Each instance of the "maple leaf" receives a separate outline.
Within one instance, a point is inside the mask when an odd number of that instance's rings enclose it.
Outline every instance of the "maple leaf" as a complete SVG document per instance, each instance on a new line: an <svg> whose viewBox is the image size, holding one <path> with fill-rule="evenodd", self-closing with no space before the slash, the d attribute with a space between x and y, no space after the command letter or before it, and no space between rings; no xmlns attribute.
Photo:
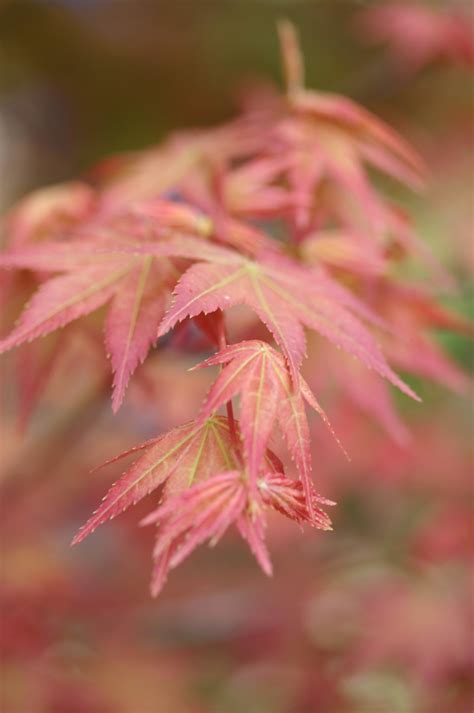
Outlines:
<svg viewBox="0 0 474 713"><path fill-rule="evenodd" d="M423 187L425 170L422 161L401 137L387 125L362 107L345 97L330 93L312 91L304 89L304 67L296 31L291 22L285 21L279 27L284 69L288 86L287 112L270 124L268 145L272 148L275 161L280 162L283 155L288 161L287 179L296 203L294 215L294 236L298 241L311 225L317 191L327 184L341 196L351 195L363 207L368 229L374 236L385 229L383 203L367 177L364 164L368 164L415 189Z"/></svg>
<svg viewBox="0 0 474 713"><path fill-rule="evenodd" d="M293 385L283 356L264 341L252 340L228 346L198 366L226 364L213 385L202 407L200 419L206 419L221 406L229 401L240 392L240 431L243 440L251 484L255 485L274 425L277 420L296 465L311 507L311 460L309 430L304 404L304 400L315 409L331 429L328 419L303 378L299 375L297 384Z"/></svg>
<svg viewBox="0 0 474 713"><path fill-rule="evenodd" d="M208 260L217 263L226 263L236 253L229 249L195 237L172 232L168 235L162 235L162 226L137 224L135 215L134 220L124 228L95 225L87 225L76 239L65 242L53 241L6 251L0 255L0 269L27 269L35 271L53 272L62 271L69 272L85 266L101 265L108 262L130 261L131 257L142 258L147 255L157 257L180 257L192 260ZM128 231L137 231L144 228L149 232L153 229L150 240L141 236L130 238Z"/></svg>
<svg viewBox="0 0 474 713"><path fill-rule="evenodd" d="M131 454L145 451L107 493L98 509L73 538L72 545L79 543L100 525L113 518L152 492L164 485L164 501L142 521L143 525L161 523L153 556L152 594L157 595L165 582L169 570L177 566L200 544L208 540L213 547L233 522L255 556L265 573L271 574L272 568L264 539L266 523L265 511L268 506L273 508L301 525L305 523L320 529L331 529L330 521L320 506L335 504L316 493L312 486L310 492L310 503L304 498L302 484L286 477L282 472L282 464L271 451L266 451L256 488L251 488L247 472L240 469L238 454L228 420L217 415L181 426L131 449L106 462L105 466Z"/></svg>
<svg viewBox="0 0 474 713"><path fill-rule="evenodd" d="M368 227L366 212L363 206L350 195L346 196L326 185L323 189L320 199L324 205L324 219L316 227L316 231L307 233L302 244L302 254L306 256L306 243L309 243L308 252L312 251L320 237L335 238L328 250L322 249L321 259L329 258L328 264L349 257L348 267L355 273L375 272L377 263L384 262L386 271L394 262L404 258L407 254L423 261L425 267L438 282L440 287L451 291L455 289L456 283L449 271L440 263L428 245L417 234L412 220L408 214L397 206L379 198L377 211L381 221L381 228L375 240ZM345 244L344 253L341 245L339 250L335 241L340 239ZM322 229L324 223L332 226L336 224L339 228ZM367 268L364 267L364 256L366 256Z"/></svg>
<svg viewBox="0 0 474 713"><path fill-rule="evenodd" d="M318 264L323 263L332 268L363 276L378 276L387 270L388 262L380 249L372 244L367 245L357 233L348 231L332 229L334 230L321 230L314 234L308 235L301 246L301 254L305 262L309 264Z"/></svg>
<svg viewBox="0 0 474 713"><path fill-rule="evenodd" d="M129 259L111 254L107 260L100 256L96 264L86 264L61 276L55 277L42 284L24 311L17 326L10 335L0 341L0 351L6 351L25 342L50 333L76 319L89 314L112 299L112 303L107 320L105 337L107 348L111 355L114 374L113 407L115 411L119 408L130 376L157 338L157 329L164 313L166 292L163 288L163 273L151 257ZM75 248L68 245L68 253Z"/></svg>
<svg viewBox="0 0 474 713"><path fill-rule="evenodd" d="M80 530L73 540L73 544L78 543L91 533L101 524L113 518L166 482L166 493L174 493L205 480L215 473L236 466L235 452L227 419L212 417L198 424L194 420L131 449L108 461L104 465L112 463L128 455L144 450L145 452L109 490L99 508Z"/></svg>
<svg viewBox="0 0 474 713"><path fill-rule="evenodd" d="M209 541L210 546L215 546L231 525L235 524L241 535L247 542L252 552L265 573L271 575L272 567L265 542L266 508L271 507L300 524L307 523L315 527L326 530L331 529L329 517L320 509L320 504L333 505L332 501L322 498L312 491L313 514L308 508L300 483L292 480L273 470L262 475L258 482L258 490L250 489L248 480L240 470L220 472L206 481L173 496L142 520L142 525L159 524L156 544L153 554L154 563L151 587L152 594L156 597L165 583L169 570L178 566L202 543Z"/></svg>
<svg viewBox="0 0 474 713"><path fill-rule="evenodd" d="M153 258L144 259L140 266L126 276L114 298L107 317L105 332L106 347L111 356L112 366L114 374L112 408L117 411L122 401L127 384L131 375L139 364L145 359L151 345L156 341L157 329L165 310L166 300L166 292L157 288L156 283L150 275L153 270Z"/></svg>
<svg viewBox="0 0 474 713"><path fill-rule="evenodd" d="M228 213L224 211L213 194L208 195L209 186L205 184L197 196L195 191L186 190L182 193L190 203L179 203L162 199L157 199L141 202L135 205L133 210L135 214L154 218L153 229L155 233L161 232L165 235L169 233L170 229L186 236L193 236L212 239L223 244L255 257L268 253L272 254L280 252L279 245L260 230L239 220L229 217ZM202 208L194 207L196 204Z"/></svg>
<svg viewBox="0 0 474 713"><path fill-rule="evenodd" d="M392 324L392 332L381 335L385 349L392 362L402 369L436 381L460 393L465 392L471 382L468 377L449 355L445 354L442 348L427 331L431 329L447 329L471 337L473 332L472 324L466 319L437 304L430 294L411 285L382 280L378 285L377 302Z"/></svg>
<svg viewBox="0 0 474 713"><path fill-rule="evenodd" d="M270 560L263 540L262 513L254 507L251 516L249 510L248 490L239 470L234 470L216 474L208 480L170 498L142 521L143 526L160 522L159 532L153 554L154 563L151 590L154 597L159 593L166 580L168 571L179 564L199 545L208 539L213 546L217 543L232 523L237 521L263 569L267 574L271 574Z"/></svg>
<svg viewBox="0 0 474 713"><path fill-rule="evenodd" d="M251 307L270 331L287 359L295 382L306 348L303 325L318 331L337 346L343 348L405 392L418 400L412 390L397 377L387 364L370 331L345 307L361 312L367 318L370 314L358 300L336 283L322 273L309 270L286 258L273 256L262 257L257 263L230 251L221 252L219 264L197 264L190 267L180 279L174 291L174 302L162 321L159 330L160 337L183 319L239 304Z"/></svg>
<svg viewBox="0 0 474 713"><path fill-rule="evenodd" d="M230 212L237 215L262 218L288 214L294 210L297 197L286 187L278 185L278 181L288 167L288 158L284 156L279 161L272 158L266 157L247 162L243 165L226 172L222 178L222 204Z"/></svg>
<svg viewBox="0 0 474 713"><path fill-rule="evenodd" d="M177 271L169 260L158 259L173 256L195 259L204 257L216 261L229 254L225 249L191 238L172 237L168 240L154 241L154 255L147 254L150 250L139 251L137 247L145 245L147 241L133 241L115 230L98 234L95 240L84 238L62 242L54 241L12 250L0 256L0 267L66 273L43 282L24 310L16 327L9 335L0 341L0 352L6 351L21 344L54 331L78 318L89 314L111 301L105 328L106 347L111 356L114 379L113 410L117 410L121 404L126 386L131 375L158 337L158 326L163 316L171 285L175 283Z"/></svg>
<svg viewBox="0 0 474 713"><path fill-rule="evenodd" d="M258 480L258 487L264 503L271 506L285 516L301 525L306 524L325 530L332 530L331 521L325 512L321 509L321 505L334 506L335 502L319 495L312 486L310 492L311 507L309 507L302 483L277 472L269 472L262 478Z"/></svg>
<svg viewBox="0 0 474 713"><path fill-rule="evenodd" d="M249 160L241 160L238 165L214 165L210 171L191 174L181 185L180 192L185 199L213 216L216 226L225 224L229 227L233 224L237 224L235 218L252 218L261 219L290 215L296 204L297 196L280 182L290 164L287 157L257 156ZM273 251L276 243L267 239L267 243L273 244ZM221 236L226 231L220 230Z"/></svg>
<svg viewBox="0 0 474 713"><path fill-rule="evenodd" d="M124 156L120 170L115 172L104 188L102 201L105 210L111 213L132 202L151 199L164 195L166 191L181 189L184 179L212 166L217 162L230 161L255 151L258 145L258 136L254 122L245 117L209 130L184 131L175 133L161 145Z"/></svg>

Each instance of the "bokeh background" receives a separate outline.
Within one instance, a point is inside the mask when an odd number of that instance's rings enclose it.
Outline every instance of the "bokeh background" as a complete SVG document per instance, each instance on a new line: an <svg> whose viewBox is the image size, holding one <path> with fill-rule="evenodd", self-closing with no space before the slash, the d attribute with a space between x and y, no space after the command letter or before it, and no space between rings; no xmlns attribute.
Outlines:
<svg viewBox="0 0 474 713"><path fill-rule="evenodd" d="M177 379L176 363L183 370L196 360L175 352L156 353L143 368L145 374L116 417L112 417L103 363L86 368L79 343L37 404L29 425L19 424L10 385L11 364L5 359L1 454L2 473L1 708L4 713L465 713L472 711L472 614L469 579L472 556L472 401L465 386L454 393L436 384L411 380L425 400L415 407L400 398L399 407L412 435L408 445L402 447L347 403L329 413L353 460L348 465L316 423L314 437L315 476L320 490L336 501L333 533L305 533L280 521L268 533L276 571L272 579L264 578L241 543L228 536L217 550L202 549L174 573L157 602L147 592L153 533L135 526L147 509L138 506L71 551L69 541L120 470L88 475L91 468L109 456L194 415L212 377L200 372ZM424 3L437 16L455 13L466 32L428 45L424 56L412 49L425 46L428 21L418 26L413 16L401 41L371 42L366 14L383 3L303 0L4 0L0 2L0 205L3 212L27 191L43 185L88 175L95 163L113 153L139 149L155 143L177 128L214 125L235 115L244 87L281 83L276 20L285 15L300 29L309 86L351 96L396 126L422 152L431 174L427 191L416 197L390 184L386 189L413 213L420 233L456 278L458 288L440 296L443 303L465 315L472 314L473 142L472 5L460 2ZM467 373L472 365L472 349L466 337L439 333L438 338ZM143 388L156 390L156 408L144 399Z"/></svg>

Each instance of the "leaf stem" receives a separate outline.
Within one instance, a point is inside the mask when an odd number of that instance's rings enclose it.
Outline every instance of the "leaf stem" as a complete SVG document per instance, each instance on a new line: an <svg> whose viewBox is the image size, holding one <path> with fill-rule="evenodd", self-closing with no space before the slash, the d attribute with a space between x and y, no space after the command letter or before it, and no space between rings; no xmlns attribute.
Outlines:
<svg viewBox="0 0 474 713"><path fill-rule="evenodd" d="M240 445L240 440L238 436L234 414L232 399L230 399L226 404L226 409L230 433L239 461L242 461ZM225 324L225 320L223 312L220 309L218 317L219 323L218 330L219 350L223 350L227 345L227 336Z"/></svg>

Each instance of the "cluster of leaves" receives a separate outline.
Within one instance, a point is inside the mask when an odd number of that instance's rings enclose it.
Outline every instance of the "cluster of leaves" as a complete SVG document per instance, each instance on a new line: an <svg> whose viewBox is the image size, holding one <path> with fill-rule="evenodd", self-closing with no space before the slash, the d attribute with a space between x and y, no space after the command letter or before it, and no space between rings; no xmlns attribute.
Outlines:
<svg viewBox="0 0 474 713"><path fill-rule="evenodd" d="M139 453L139 457L107 493L100 507L74 538L75 543L153 491L158 492L159 506L142 522L158 526L151 591L159 593L168 573L204 541L215 545L233 523L267 574L272 570L264 539L267 515L272 509L300 524L330 530L330 520L321 507L333 504L316 493L312 479L310 431L305 405L311 406L332 429L308 383L318 384L331 370L338 384L363 411L370 413L401 441L406 435L392 405L388 382L415 399L419 397L393 372L392 365L462 389L466 379L428 334L430 328L467 329L463 321L436 304L430 292L400 280L397 266L412 255L423 258L435 283L450 286L451 281L418 238L408 216L389 202L369 179L367 168L373 168L417 190L424 184L424 167L415 153L393 130L346 97L305 90L301 55L293 26L283 22L280 26L287 94L251 97L240 118L219 128L175 135L162 146L99 166L90 184L76 183L39 191L23 200L5 219L9 247L1 256L0 267L11 270L3 282L4 298L16 305L21 297L30 298L14 329L0 343L3 352L69 325L45 350L36 342L28 347L29 357L19 359L19 392L28 413L66 349L71 329L82 330L95 345L98 331L92 314L106 305L105 342L113 372L112 405L115 412L121 406L130 378L152 347L165 348L170 330L182 349L191 349L198 329L208 350L218 350L203 365L222 368L196 419L122 454ZM309 360L307 380L300 374L308 343L305 328L322 336L331 347ZM274 451L275 432L280 431L297 472L291 477ZM235 305L250 308L256 318L251 322L235 319ZM235 398L240 395L238 419L234 414Z"/></svg>

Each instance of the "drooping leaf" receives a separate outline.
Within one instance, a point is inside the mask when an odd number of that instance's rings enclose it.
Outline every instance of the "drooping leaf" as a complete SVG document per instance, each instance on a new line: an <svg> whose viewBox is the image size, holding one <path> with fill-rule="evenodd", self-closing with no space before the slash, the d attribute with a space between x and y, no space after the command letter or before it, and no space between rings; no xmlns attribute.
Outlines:
<svg viewBox="0 0 474 713"><path fill-rule="evenodd" d="M344 198L349 195L362 206L366 220L366 230L374 236L382 234L385 229L384 202L370 182L365 169L366 163L415 189L423 187L425 171L422 161L398 134L374 115L348 98L334 94L307 90L304 86L304 67L296 28L286 20L279 25L285 77L287 81L287 113L282 112L269 123L268 146L276 164L284 156L287 161L287 181L296 201L293 226L295 239L300 240L308 229L318 227L311 223L315 215L324 215L324 197L321 202L321 191L328 188Z"/></svg>
<svg viewBox="0 0 474 713"><path fill-rule="evenodd" d="M115 517L153 491L164 485L164 501L143 520L142 524L160 523L153 558L152 594L158 594L165 582L169 570L177 566L200 544L208 540L213 547L220 540L230 525L234 523L266 573L271 575L271 564L264 540L265 530L265 508L271 506L300 524L304 522L326 530L331 524L319 505L333 504L311 491L311 502L316 509L313 515L302 500L301 484L284 477L279 459L268 450L263 461L257 488L251 488L246 472L239 469L237 454L227 419L214 416L207 419L189 423L131 449L108 461L107 465L133 453L144 452L108 492L99 508L80 530L72 541L73 545L79 543L101 524Z"/></svg>
<svg viewBox="0 0 474 713"><path fill-rule="evenodd" d="M143 520L142 524L160 523L156 544L153 554L154 564L151 589L154 596L158 594L165 582L168 571L179 564L199 545L207 540L215 545L231 524L243 516L248 505L247 489L239 471L218 471L214 476L205 482L194 486L181 493L175 494Z"/></svg>
<svg viewBox="0 0 474 713"><path fill-rule="evenodd" d="M229 346L200 365L226 364L213 385L205 401L199 419L207 419L221 406L240 393L240 431L242 435L251 483L256 483L273 426L278 422L292 457L295 461L306 493L311 504L311 459L309 429L304 404L305 400L318 412L329 426L328 419L301 375L296 384L292 383L288 369L282 355L265 342L254 340Z"/></svg>
<svg viewBox="0 0 474 713"><path fill-rule="evenodd" d="M166 493L179 492L195 483L204 481L215 473L233 467L235 463L235 456L227 421L222 418L212 417L201 423L190 422L144 444L132 450L145 450L145 452L110 489L99 508L75 536L73 544L78 543L91 533L101 524L113 518L166 482ZM126 456L129 452L121 455Z"/></svg>
<svg viewBox="0 0 474 713"><path fill-rule="evenodd" d="M386 313L392 326L392 332L382 335L385 350L391 361L398 367L407 371L438 382L460 393L465 392L469 385L469 377L443 349L439 343L433 339L429 332L434 329L446 329L466 335L472 335L472 325L467 319L455 314L436 302L430 294L413 286L385 281L380 283L377 298L382 310Z"/></svg>
<svg viewBox="0 0 474 713"><path fill-rule="evenodd" d="M88 265L79 271L53 278L40 286L23 313L17 326L12 333L0 342L0 351L4 352L20 344L50 333L76 319L94 311L111 299L121 281L132 268L121 260L95 265Z"/></svg>
<svg viewBox="0 0 474 713"><path fill-rule="evenodd" d="M66 273L43 282L23 312L15 329L0 342L0 353L26 342L50 333L81 317L90 314L111 300L105 331L106 349L111 356L114 379L113 409L117 410L121 404L126 386L131 375L158 337L157 333L171 285L176 278L176 271L167 258L170 253L185 257L205 254L217 261L224 249L216 246L215 250L191 239L163 241L155 245L156 255L133 254L135 242L123 240L118 236L111 239L85 240L74 240L63 243L45 243L4 253L0 259L0 268L24 268L43 271L61 271Z"/></svg>
<svg viewBox="0 0 474 713"><path fill-rule="evenodd" d="M271 507L299 524L306 523L323 530L331 529L330 520L320 506L335 504L316 494L313 488L311 495L313 512L308 508L300 483L289 479L277 471L272 470L262 474L258 482L258 490L251 489L245 474L238 470L219 472L207 480L169 498L155 510L142 520L142 525L159 524L153 556L154 562L151 587L152 595L157 596L165 583L169 570L178 566L201 544L207 541L214 547L233 523L248 545L266 575L272 575L272 566L265 542L266 508Z"/></svg>
<svg viewBox="0 0 474 713"><path fill-rule="evenodd" d="M313 486L311 490L311 508L308 507L302 483L277 472L269 472L257 482L264 503L270 505L285 516L301 525L306 524L325 530L331 530L331 521L325 512L321 509L321 505L332 506L336 503L317 494Z"/></svg>
<svg viewBox="0 0 474 713"><path fill-rule="evenodd" d="M341 351L335 352L327 348L321 340L317 340L312 356L312 366L309 378L312 386L319 393L325 393L325 388L329 389L336 401L343 397L343 406L347 403L346 399L357 407L364 415L368 415L386 430L394 440L403 445L407 444L410 439L408 430L400 417L392 400L388 385L373 372L364 368L360 363ZM320 368L320 362L324 364L324 372Z"/></svg>

